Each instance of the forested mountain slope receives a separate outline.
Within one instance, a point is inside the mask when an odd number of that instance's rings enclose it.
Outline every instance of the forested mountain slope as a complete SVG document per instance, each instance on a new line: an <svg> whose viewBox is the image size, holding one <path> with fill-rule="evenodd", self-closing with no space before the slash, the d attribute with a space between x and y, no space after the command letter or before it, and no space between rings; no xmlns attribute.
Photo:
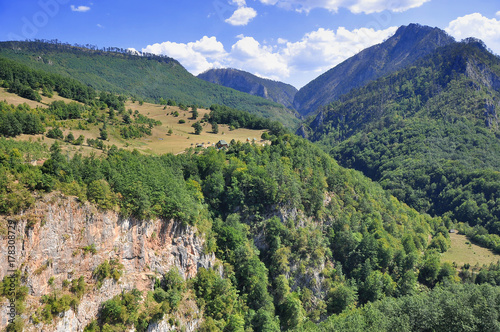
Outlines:
<svg viewBox="0 0 500 332"><path fill-rule="evenodd" d="M437 48L454 42L453 38L448 35L442 30L416 24L411 24L399 28L394 35L382 43L366 49L331 69L306 85L297 92L294 99L294 108L302 115L307 115L315 111L320 107L328 104L354 88L361 87L371 81L403 68L424 56L432 52Z"/></svg>
<svg viewBox="0 0 500 332"><path fill-rule="evenodd" d="M470 39L464 42L451 44L440 49L406 69L378 80L360 89L353 90L325 108L314 118L309 119L309 139L323 145L342 165L360 170L373 179L378 181L391 193L419 211L445 216L448 221L468 222L471 226L482 225L492 232L500 235L500 136L498 118L500 95L500 59L487 51L483 43L477 40ZM488 246L500 250L497 242L488 240ZM478 234L484 234L483 230L477 229Z"/></svg>
<svg viewBox="0 0 500 332"><path fill-rule="evenodd" d="M293 108L293 99L297 91L297 89L291 85L276 81L261 78L247 72L235 69L211 69L198 75L197 77L209 82L232 88L237 90L271 100L281 104L288 108Z"/></svg>
<svg viewBox="0 0 500 332"><path fill-rule="evenodd" d="M131 244L108 252L109 233L102 233L107 242L95 241L78 250L86 263L77 270L83 275L67 281L67 272L56 268L72 259L66 254L50 258L47 251L22 258L18 279L18 305L31 319L16 324L47 326L62 323L58 317L68 310L79 315L79 302L86 303L101 285L115 292L101 294L98 314L85 331L123 330L133 327L142 332L151 324L185 325L186 316L201 330L224 330L239 331L250 328L256 331L311 330L340 324L338 314L366 303L394 297L406 301L419 293L421 285L439 290L438 283L458 283L456 271L450 264L439 264L439 252L447 249L449 243L447 230L441 219L420 214L390 196L377 184L355 171L342 168L329 156L310 143L295 136L281 135L272 138L272 145L264 146L236 143L227 150L208 149L204 154L188 153L180 155L144 156L139 153L113 149L102 157L64 157L57 143L47 150L35 143L27 144L1 139L1 218L27 229L26 240L50 227L55 239L65 238L68 226L57 228L54 217L41 218L39 209L48 204L50 209L64 209L79 224L94 228L106 217L104 225L126 231L129 224L141 231L135 236L123 234ZM182 243L173 239L177 247L159 245L165 232L162 221L170 228L195 227L204 244L203 254L214 254L221 263L216 270L186 265L193 277L187 284L180 278L176 269L165 272L163 265L145 265L143 260L164 257L167 251L182 250ZM58 192L77 197L81 204L88 201L101 209L118 211L117 225L109 214L81 216L82 212L67 210L79 204L63 199L44 199L48 192ZM31 283L42 284L51 275L51 288L33 294L22 285L27 272ZM140 283L122 267L133 262L151 277ZM23 163L28 154L48 154L49 159L40 167ZM123 292L115 296L120 280L127 281ZM437 326L444 323L443 316L430 320ZM144 253L134 256L132 247ZM481 324L496 324L491 320L484 320ZM466 298L465 290L456 290ZM150 230L151 218L156 226ZM326 325L315 325L327 319ZM191 303L188 310L183 303Z"/></svg>
<svg viewBox="0 0 500 332"><path fill-rule="evenodd" d="M151 100L158 102L161 98L166 99L172 99L179 103L192 104L208 107L212 104L219 104L240 109L269 118L271 117L289 127L293 127L298 121L294 112L274 102L201 80L186 71L179 62L171 58L152 55L139 56L125 51L112 48L101 50L94 48L75 47L66 44L42 42L0 42L0 57L8 58L27 65L32 68L73 78L97 90L128 95Z"/></svg>

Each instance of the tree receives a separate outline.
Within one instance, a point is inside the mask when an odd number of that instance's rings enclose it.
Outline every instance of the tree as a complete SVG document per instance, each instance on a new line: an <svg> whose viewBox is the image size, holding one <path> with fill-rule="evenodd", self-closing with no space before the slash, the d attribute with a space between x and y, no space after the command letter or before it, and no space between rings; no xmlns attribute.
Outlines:
<svg viewBox="0 0 500 332"><path fill-rule="evenodd" d="M73 142L75 139L75 138L72 132L71 132L66 136L65 140L66 142L73 143Z"/></svg>
<svg viewBox="0 0 500 332"><path fill-rule="evenodd" d="M195 132L195 134L199 135L202 131L203 129L200 123L199 122L195 122L192 126L194 128Z"/></svg>
<svg viewBox="0 0 500 332"><path fill-rule="evenodd" d="M349 286L344 283L340 283L333 288L332 288L328 294L328 312L338 314L347 308L351 308L355 307L356 302L358 298L356 285Z"/></svg>
<svg viewBox="0 0 500 332"><path fill-rule="evenodd" d="M47 136L48 138L59 139L63 139L63 133L60 129L56 127L56 128L51 129L47 132Z"/></svg>
<svg viewBox="0 0 500 332"><path fill-rule="evenodd" d="M129 114L124 114L122 117L123 120L125 124L131 124L132 122L132 120Z"/></svg>
<svg viewBox="0 0 500 332"><path fill-rule="evenodd" d="M219 130L218 125L215 121L213 124L212 122L212 131L214 134L218 134Z"/></svg>
<svg viewBox="0 0 500 332"><path fill-rule="evenodd" d="M101 129L100 132L100 139L103 140L107 140L108 138L108 134L106 130L105 129Z"/></svg>
<svg viewBox="0 0 500 332"><path fill-rule="evenodd" d="M192 108L192 119L197 119L197 118L199 115L199 113L196 107L194 105Z"/></svg>
<svg viewBox="0 0 500 332"><path fill-rule="evenodd" d="M439 254L435 251L428 251L425 255L423 266L421 267L420 272L418 277L419 281L425 284L430 287L433 287L434 285L440 269L440 258Z"/></svg>
<svg viewBox="0 0 500 332"><path fill-rule="evenodd" d="M82 145L85 139L86 138L82 135L78 135L80 136L75 140L74 140L73 144L76 145Z"/></svg>

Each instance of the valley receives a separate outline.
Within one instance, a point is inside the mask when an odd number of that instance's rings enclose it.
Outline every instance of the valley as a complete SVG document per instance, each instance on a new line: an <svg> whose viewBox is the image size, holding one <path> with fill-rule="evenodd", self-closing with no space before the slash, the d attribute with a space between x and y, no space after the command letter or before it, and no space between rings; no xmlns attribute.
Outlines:
<svg viewBox="0 0 500 332"><path fill-rule="evenodd" d="M0 42L0 250L6 259L0 262L0 327L10 331L71 331L98 332L121 331L272 331L497 331L500 327L500 131L500 59L475 37L457 41L438 28L413 24L399 27L393 36L352 56L297 90L293 86L234 69L213 69L194 77L174 58L115 48L100 48L49 41Z"/></svg>

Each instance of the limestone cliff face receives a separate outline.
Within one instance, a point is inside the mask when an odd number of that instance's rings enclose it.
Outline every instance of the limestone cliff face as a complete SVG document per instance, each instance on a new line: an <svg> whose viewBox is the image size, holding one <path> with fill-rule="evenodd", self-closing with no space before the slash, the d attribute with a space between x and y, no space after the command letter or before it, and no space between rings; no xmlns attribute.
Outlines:
<svg viewBox="0 0 500 332"><path fill-rule="evenodd" d="M136 288L141 291L153 288L154 277L159 277L172 268L177 268L185 278L194 277L200 267L211 268L215 262L215 255L203 253L204 240L196 234L196 229L172 220L158 220L142 221L131 218L125 218L112 211L101 211L89 203L80 203L75 197L67 197L57 194L52 194L37 200L35 207L15 217L3 218L16 220L16 267L22 271L26 277L25 283L29 288L29 296L26 302L25 331L81 331L91 321L96 318L100 304L125 290ZM89 288L81 300L76 313L70 310L50 326L39 324L35 326L29 320L30 315L40 304L40 298L54 289L60 289L64 280L70 280L84 276ZM111 279L106 279L101 288L97 289L91 274L98 265L109 259L117 260L124 265L124 272L118 283ZM1 257L7 257L7 236L1 235ZM0 261L0 279L8 273L7 258ZM3 328L7 323L7 309L0 310L0 324ZM168 331L168 324L160 322L150 331ZM83 248L94 245L97 253L86 252ZM48 282L52 276L54 280L53 285L49 287ZM190 325L187 330L194 330L196 326ZM8 303L3 299L3 309Z"/></svg>

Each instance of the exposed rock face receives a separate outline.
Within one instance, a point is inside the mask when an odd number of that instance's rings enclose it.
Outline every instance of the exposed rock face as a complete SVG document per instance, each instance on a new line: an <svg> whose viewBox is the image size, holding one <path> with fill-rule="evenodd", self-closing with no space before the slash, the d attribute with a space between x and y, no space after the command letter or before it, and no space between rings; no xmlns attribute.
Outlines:
<svg viewBox="0 0 500 332"><path fill-rule="evenodd" d="M31 323L26 323L26 331L82 331L85 326L96 317L100 304L125 290L136 288L141 291L152 289L154 277L159 277L172 268L177 268L185 278L194 277L200 267L211 268L215 262L215 255L203 253L204 240L196 235L196 229L171 220L159 220L142 221L131 218L124 218L114 211L100 211L88 203L82 204L72 197L63 197L53 194L38 200L35 207L17 216L16 267L27 275L26 284L29 288L29 297L26 303L28 317L39 304L40 297L51 292L52 287L60 289L63 281L84 276L89 289L82 298L76 313L71 310L67 312L52 326L35 326ZM99 264L110 259L115 259L124 265L124 272L119 282L107 278L100 289L96 289L92 276L93 271ZM0 279L8 273L7 259L0 262ZM1 257L7 257L7 237L2 236ZM6 309L0 311L0 321L3 328L7 322ZM84 254L83 247L94 245L97 252ZM48 285L48 279L54 277L53 287ZM27 226L29 221L37 223L31 228Z"/></svg>
<svg viewBox="0 0 500 332"><path fill-rule="evenodd" d="M267 99L281 104L288 108L293 108L293 99L297 90L295 87L284 83L261 78L244 71L233 69L211 69L199 75L197 77L206 81L235 89L236 90Z"/></svg>
<svg viewBox="0 0 500 332"><path fill-rule="evenodd" d="M303 117L315 111L320 107L328 104L344 94L355 88L360 87L387 74L403 68L428 54L432 53L436 48L453 43L454 39L438 28L433 28L416 24L400 27L392 37L382 43L366 49L331 69L306 85L295 94L293 104L296 109Z"/></svg>

